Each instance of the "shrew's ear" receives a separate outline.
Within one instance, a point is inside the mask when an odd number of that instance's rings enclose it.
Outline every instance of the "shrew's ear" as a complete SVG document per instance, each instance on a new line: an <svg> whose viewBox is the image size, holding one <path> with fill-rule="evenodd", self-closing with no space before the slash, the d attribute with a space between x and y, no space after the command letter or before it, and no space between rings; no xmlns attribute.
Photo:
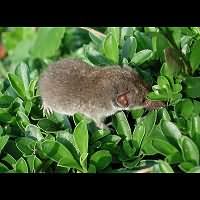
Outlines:
<svg viewBox="0 0 200 200"><path fill-rule="evenodd" d="M117 105L124 108L129 106L129 102L128 97L129 91L125 91L124 93L120 94L116 97L116 101Z"/></svg>

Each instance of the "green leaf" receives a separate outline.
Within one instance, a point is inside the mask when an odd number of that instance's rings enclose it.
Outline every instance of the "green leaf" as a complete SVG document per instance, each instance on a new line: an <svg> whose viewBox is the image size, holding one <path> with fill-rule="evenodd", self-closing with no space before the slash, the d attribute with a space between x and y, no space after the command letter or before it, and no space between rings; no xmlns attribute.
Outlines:
<svg viewBox="0 0 200 200"><path fill-rule="evenodd" d="M31 80L29 86L29 91L30 97L34 97L35 95L36 85L38 80Z"/></svg>
<svg viewBox="0 0 200 200"><path fill-rule="evenodd" d="M2 135L4 131L1 125L0 126L0 137Z"/></svg>
<svg viewBox="0 0 200 200"><path fill-rule="evenodd" d="M112 35L115 39L118 45L119 45L120 35L120 27L109 27L108 30L109 33L110 31Z"/></svg>
<svg viewBox="0 0 200 200"><path fill-rule="evenodd" d="M15 99L11 96L4 95L0 97L0 108L7 108L11 105L14 100Z"/></svg>
<svg viewBox="0 0 200 200"><path fill-rule="evenodd" d="M91 136L91 142L93 143L102 138L110 134L111 132L109 130L103 129L102 129L95 131Z"/></svg>
<svg viewBox="0 0 200 200"><path fill-rule="evenodd" d="M192 118L192 131L195 135L199 135L200 131L200 116L195 116L193 117Z"/></svg>
<svg viewBox="0 0 200 200"><path fill-rule="evenodd" d="M200 113L200 101L193 100L194 110L194 111L198 116Z"/></svg>
<svg viewBox="0 0 200 200"><path fill-rule="evenodd" d="M88 29L89 33L89 35L91 39L97 47L100 47L101 46L104 39L105 39L105 35L97 31L92 29Z"/></svg>
<svg viewBox="0 0 200 200"><path fill-rule="evenodd" d="M2 160L7 162L9 165L13 167L16 163L16 162L15 158L11 155L7 153L2 159Z"/></svg>
<svg viewBox="0 0 200 200"><path fill-rule="evenodd" d="M112 34L108 34L105 39L103 44L104 52L105 56L109 59L113 61L113 63L118 64L119 56L119 51L117 42L115 38Z"/></svg>
<svg viewBox="0 0 200 200"><path fill-rule="evenodd" d="M193 45L191 49L191 51L190 58L189 58L192 68L193 73L196 69L198 69L200 62L199 58L200 44L200 40L196 40Z"/></svg>
<svg viewBox="0 0 200 200"><path fill-rule="evenodd" d="M200 167L198 166L196 167L195 167L188 171L188 173L200 173Z"/></svg>
<svg viewBox="0 0 200 200"><path fill-rule="evenodd" d="M21 41L18 43L17 44L16 48L13 50L11 56L10 54L10 58L13 63L17 63L22 61L28 58L30 58L30 52L29 52L33 45L35 41L36 37L36 35L34 35L30 38L26 38Z"/></svg>
<svg viewBox="0 0 200 200"><path fill-rule="evenodd" d="M166 157L166 161L170 164L178 164L183 161L182 156L180 152L176 152L176 153L169 155Z"/></svg>
<svg viewBox="0 0 200 200"><path fill-rule="evenodd" d="M160 87L160 88L164 88L168 90L170 88L170 84L167 78L163 76L159 76L157 80L157 82Z"/></svg>
<svg viewBox="0 0 200 200"><path fill-rule="evenodd" d="M28 165L30 170L30 172L34 173L35 172L39 172L37 171L41 168L42 164L42 161L34 155L29 155L31 156L27 156L27 159L26 157Z"/></svg>
<svg viewBox="0 0 200 200"><path fill-rule="evenodd" d="M173 169L171 167L167 162L163 161L160 160L159 163L160 172L163 173L174 173Z"/></svg>
<svg viewBox="0 0 200 200"><path fill-rule="evenodd" d="M137 50L140 51L146 49L152 49L151 36L145 33L138 30L137 29L134 33L135 36L137 41L138 46Z"/></svg>
<svg viewBox="0 0 200 200"><path fill-rule="evenodd" d="M15 165L16 168L16 172L19 173L28 173L28 167L26 161L21 157L16 163L16 167Z"/></svg>
<svg viewBox="0 0 200 200"><path fill-rule="evenodd" d="M10 170L2 163L0 163L0 173L5 173L6 171L6 173Z"/></svg>
<svg viewBox="0 0 200 200"><path fill-rule="evenodd" d="M48 28L44 27L46 28L39 28L37 35L37 37L32 49L31 50L31 54L33 57L34 58L42 58L42 59L50 57L54 55L58 49L60 45L65 32L65 28L64 27Z"/></svg>
<svg viewBox="0 0 200 200"><path fill-rule="evenodd" d="M54 132L58 130L59 130L59 125L51 120L47 119L43 119L39 120L39 121L37 125L38 126L44 131L47 132Z"/></svg>
<svg viewBox="0 0 200 200"><path fill-rule="evenodd" d="M161 108L158 112L158 118L168 121L172 120L171 119L171 118L166 108Z"/></svg>
<svg viewBox="0 0 200 200"><path fill-rule="evenodd" d="M91 164L90 164L88 168L88 173L96 173L96 169L95 165Z"/></svg>
<svg viewBox="0 0 200 200"><path fill-rule="evenodd" d="M26 156L34 154L35 151L36 141L33 140L33 139L26 137L21 137L20 139L20 137L16 139L16 145L19 150L23 153L23 156Z"/></svg>
<svg viewBox="0 0 200 200"><path fill-rule="evenodd" d="M10 136L6 135L4 136L0 136L0 152L1 152L6 144L7 144L9 137Z"/></svg>
<svg viewBox="0 0 200 200"><path fill-rule="evenodd" d="M18 110L16 118L18 123L21 128L25 129L27 125L31 124L30 123L29 119L23 112L19 111Z"/></svg>
<svg viewBox="0 0 200 200"><path fill-rule="evenodd" d="M142 117L143 113L144 113L144 109L137 109L135 110L131 110L131 114L134 119L136 119Z"/></svg>
<svg viewBox="0 0 200 200"><path fill-rule="evenodd" d="M65 146L60 143L56 141L49 140L45 140L45 141L41 143L42 151L45 153L47 157L56 162L59 163L60 166L64 166L77 169L81 171L82 171L82 169L80 165L77 160L76 160L72 154Z"/></svg>
<svg viewBox="0 0 200 200"><path fill-rule="evenodd" d="M88 141L89 139L87 126L86 122L83 120L75 127L73 135L76 146L77 146L80 153L80 155L85 154L88 152Z"/></svg>
<svg viewBox="0 0 200 200"><path fill-rule="evenodd" d="M29 124L25 129L25 135L28 137L30 137L37 140L38 141L40 141L44 138L40 131L40 129L36 126L32 124Z"/></svg>
<svg viewBox="0 0 200 200"><path fill-rule="evenodd" d="M122 146L124 151L129 158L132 158L134 155L136 151L136 148L135 147L131 147L130 143L128 141L124 140L123 143L123 145Z"/></svg>
<svg viewBox="0 0 200 200"><path fill-rule="evenodd" d="M83 153L82 155L81 153L80 159L80 163L82 167L84 172L87 172L87 163L88 153Z"/></svg>
<svg viewBox="0 0 200 200"><path fill-rule="evenodd" d="M168 48L169 46L170 48L168 41L162 34L158 33L156 34L154 34L156 35L152 37L152 43L153 49L157 54L160 60L163 61L164 61L164 49Z"/></svg>
<svg viewBox="0 0 200 200"><path fill-rule="evenodd" d="M8 112L0 111L0 121L6 123L10 123L13 119L12 115Z"/></svg>
<svg viewBox="0 0 200 200"><path fill-rule="evenodd" d="M7 50L9 55L15 54L12 52L16 50L14 49L17 48L18 44L22 42L21 41L28 39L32 39L32 38L35 34L35 29L31 27L14 27L12 28L8 28L11 30L2 33L2 36L3 44L5 44ZM24 49L19 49L23 52L24 52Z"/></svg>
<svg viewBox="0 0 200 200"><path fill-rule="evenodd" d="M112 120L113 118L113 125L117 132L117 134L124 138L128 139L126 140L131 140L132 136L131 132L131 128L130 127L127 119L126 116L123 111L117 113L113 116Z"/></svg>
<svg viewBox="0 0 200 200"><path fill-rule="evenodd" d="M121 45L123 45L125 40L130 37L133 36L134 27L121 27Z"/></svg>
<svg viewBox="0 0 200 200"><path fill-rule="evenodd" d="M28 95L28 88L30 80L30 73L29 68L26 63L22 62L19 64L18 64L15 70L15 74L21 79L24 85L24 87Z"/></svg>
<svg viewBox="0 0 200 200"><path fill-rule="evenodd" d="M82 122L80 121L84 120L88 123L90 123L92 120L85 116L84 114L80 113L75 113L73 116L73 120L76 126L80 123L78 122Z"/></svg>
<svg viewBox="0 0 200 200"><path fill-rule="evenodd" d="M186 86L184 92L185 90L185 92L188 97L197 98L195 97L200 97L200 89L199 91L200 85L200 77L188 77L187 79L186 77L185 84Z"/></svg>
<svg viewBox="0 0 200 200"><path fill-rule="evenodd" d="M188 162L183 162L177 166L184 172L187 172L193 168L195 167L194 163Z"/></svg>
<svg viewBox="0 0 200 200"><path fill-rule="evenodd" d="M144 125L140 124L138 125L137 125L133 133L133 144L137 145L135 146L138 151L139 149L142 145L143 139L144 141L145 133L145 129Z"/></svg>
<svg viewBox="0 0 200 200"><path fill-rule="evenodd" d="M177 105L176 103L175 109L177 113L178 114L186 119L190 118L194 111L194 109L193 111L194 107L192 101L189 99L182 99Z"/></svg>
<svg viewBox="0 0 200 200"><path fill-rule="evenodd" d="M26 104L24 106L26 116L27 115L29 115L33 104L32 105L32 101L28 100L24 102Z"/></svg>
<svg viewBox="0 0 200 200"><path fill-rule="evenodd" d="M145 132L146 136L149 136L154 128L156 122L157 116L157 111L155 110L150 112L143 118L143 122L142 122L145 128Z"/></svg>
<svg viewBox="0 0 200 200"><path fill-rule="evenodd" d="M152 50L146 49L144 50L142 50L134 55L130 62L136 65L140 65L147 61L147 60L151 58L152 54Z"/></svg>
<svg viewBox="0 0 200 200"><path fill-rule="evenodd" d="M113 62L107 58L101 53L90 46L86 46L84 50L85 50L84 53L85 51L85 55L89 60L90 61L95 65L102 66L113 64Z"/></svg>
<svg viewBox="0 0 200 200"><path fill-rule="evenodd" d="M178 141L182 136L181 132L180 131L175 124L169 121L166 121L162 120L161 123L161 128L163 133L169 141L170 143L176 147L178 147Z"/></svg>
<svg viewBox="0 0 200 200"><path fill-rule="evenodd" d="M137 46L137 42L135 38L135 37L132 36L128 38L124 43L122 50L122 55L123 57L131 60L134 55L136 52Z"/></svg>
<svg viewBox="0 0 200 200"><path fill-rule="evenodd" d="M119 135L114 135L110 134L104 137L100 140L101 142L105 143L109 142L114 143L117 145L121 140L121 137L117 136Z"/></svg>
<svg viewBox="0 0 200 200"><path fill-rule="evenodd" d="M12 87L16 92L22 99L26 99L26 93L25 88L23 82L19 77L14 74L8 73L8 78Z"/></svg>
<svg viewBox="0 0 200 200"><path fill-rule="evenodd" d="M143 155L141 156L136 156L132 157L132 159L127 161L123 161L123 163L122 163L125 168L132 169L136 167L143 157Z"/></svg>
<svg viewBox="0 0 200 200"><path fill-rule="evenodd" d="M152 144L153 146L157 151L165 156L171 155L176 153L177 152L179 151L172 145L166 141L159 139L155 138L154 140L153 138Z"/></svg>
<svg viewBox="0 0 200 200"><path fill-rule="evenodd" d="M106 168L111 162L112 160L112 156L109 151L105 150L101 150L99 151L98 151L93 154L92 155L90 159L91 163L91 164L95 165L96 169L98 170L102 170Z"/></svg>
<svg viewBox="0 0 200 200"><path fill-rule="evenodd" d="M180 138L180 142L183 158L186 161L190 161L196 164L197 165L199 165L199 152L198 148L194 142L188 137L187 136L183 136Z"/></svg>

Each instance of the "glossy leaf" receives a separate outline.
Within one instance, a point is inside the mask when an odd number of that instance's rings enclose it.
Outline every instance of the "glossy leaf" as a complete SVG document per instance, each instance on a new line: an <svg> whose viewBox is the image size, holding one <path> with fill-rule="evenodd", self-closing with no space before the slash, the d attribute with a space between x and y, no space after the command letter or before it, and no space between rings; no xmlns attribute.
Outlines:
<svg viewBox="0 0 200 200"><path fill-rule="evenodd" d="M6 135L4 136L0 136L0 152L1 152L8 141L9 137L10 136Z"/></svg>
<svg viewBox="0 0 200 200"><path fill-rule="evenodd" d="M92 164L94 164L97 170L102 170L106 168L111 162L112 160L112 156L109 151L103 150L101 150L96 152L91 156L90 160Z"/></svg>
<svg viewBox="0 0 200 200"><path fill-rule="evenodd" d="M169 121L166 121L162 120L161 123L161 128L163 133L167 138L171 144L176 146L176 148L178 144L178 140L182 137L182 135L180 131L175 124Z"/></svg>
<svg viewBox="0 0 200 200"><path fill-rule="evenodd" d="M152 54L152 50L146 49L147 50L143 50L141 51L136 53L133 57L130 62L136 65L140 65L144 63L146 61L151 58Z"/></svg>
<svg viewBox="0 0 200 200"><path fill-rule="evenodd" d="M190 61L192 68L193 72L199 67L200 63L199 57L200 45L200 40L196 40L192 47L190 57Z"/></svg>
<svg viewBox="0 0 200 200"><path fill-rule="evenodd" d="M88 152L88 141L89 139L87 125L86 123L83 119L76 127L74 130L73 136L74 138L75 143L80 153L80 155L85 154Z"/></svg>
<svg viewBox="0 0 200 200"><path fill-rule="evenodd" d="M152 144L155 149L160 153L166 156L171 155L179 151L174 147L174 146L167 142L163 140L159 139L155 139L157 138L153 139Z"/></svg>
<svg viewBox="0 0 200 200"><path fill-rule="evenodd" d="M129 125L128 121L125 114L123 113L125 112L120 112L116 113L113 117L113 125L116 130L118 135L129 140L132 138L131 129Z"/></svg>
<svg viewBox="0 0 200 200"><path fill-rule="evenodd" d="M36 126L32 124L30 124L26 127L25 132L26 136L29 137L30 137L39 141L40 141L44 138L42 134L41 133L40 129Z"/></svg>
<svg viewBox="0 0 200 200"><path fill-rule="evenodd" d="M119 51L117 42L115 38L112 34L108 34L105 39L103 45L104 49L104 53L107 58L113 61L113 63L117 64L119 59Z"/></svg>
<svg viewBox="0 0 200 200"><path fill-rule="evenodd" d="M182 136L180 139L180 143L182 151L182 154L185 161L189 161L194 162L197 166L199 163L199 152L198 148L194 142L188 137L186 136Z"/></svg>
<svg viewBox="0 0 200 200"><path fill-rule="evenodd" d="M122 56L126 58L131 60L135 53L136 53L137 46L137 42L135 38L135 37L132 36L128 38L124 43L122 51Z"/></svg>
<svg viewBox="0 0 200 200"><path fill-rule="evenodd" d="M22 80L24 87L27 93L26 93L28 96L28 90L30 79L30 73L29 68L26 63L22 62L23 63L18 64L15 70L15 74Z"/></svg>
<svg viewBox="0 0 200 200"><path fill-rule="evenodd" d="M82 170L79 163L78 162L74 157L72 154L65 146L58 142L50 140L45 140L45 141L41 143L41 146L43 151L46 155L49 158L54 161L59 163L60 166L64 166L77 169L80 170Z"/></svg>
<svg viewBox="0 0 200 200"><path fill-rule="evenodd" d="M37 37L32 49L31 50L31 55L35 58L47 58L52 56L55 55L56 50L59 48L60 44L65 32L65 28L63 27L50 28L44 27L43 28L39 28L37 35Z"/></svg>
<svg viewBox="0 0 200 200"><path fill-rule="evenodd" d="M12 87L22 99L26 99L26 93L25 88L23 82L19 77L14 74L9 73L8 76L10 83Z"/></svg>
<svg viewBox="0 0 200 200"><path fill-rule="evenodd" d="M26 161L22 158L20 158L16 163L16 172L19 173L28 173L28 167Z"/></svg>

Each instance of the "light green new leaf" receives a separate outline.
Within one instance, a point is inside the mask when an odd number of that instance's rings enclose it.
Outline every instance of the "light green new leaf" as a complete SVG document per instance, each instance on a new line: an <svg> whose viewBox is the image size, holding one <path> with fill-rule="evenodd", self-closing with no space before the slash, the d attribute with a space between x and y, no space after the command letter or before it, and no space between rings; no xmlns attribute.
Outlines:
<svg viewBox="0 0 200 200"><path fill-rule="evenodd" d="M142 50L134 55L130 62L136 65L140 65L147 61L147 60L151 58L152 54L152 50L146 49L144 50Z"/></svg>
<svg viewBox="0 0 200 200"><path fill-rule="evenodd" d="M126 138L127 140L131 140L132 136L131 129L130 127L127 119L126 116L123 111L116 113L113 117L113 125L117 132L117 134L121 136L122 137Z"/></svg>
<svg viewBox="0 0 200 200"><path fill-rule="evenodd" d="M117 42L115 38L112 34L108 34L105 39L103 44L104 52L105 56L109 59L113 61L113 63L118 64L119 56L119 51Z"/></svg>
<svg viewBox="0 0 200 200"><path fill-rule="evenodd" d="M26 99L26 92L23 82L19 77L14 74L8 73L8 78L12 87L16 92L22 99Z"/></svg>
<svg viewBox="0 0 200 200"><path fill-rule="evenodd" d="M34 58L43 58L41 59L47 58L53 56L56 52L60 45L65 32L65 28L63 27L49 28L45 27L46 28L42 27L44 28L39 28L36 40L34 46L33 44L33 48L31 50L31 54L33 57Z"/></svg>
<svg viewBox="0 0 200 200"><path fill-rule="evenodd" d="M89 139L87 126L86 122L83 120L75 127L73 135L75 143L81 155L84 154L86 154L88 151L88 141Z"/></svg>
<svg viewBox="0 0 200 200"><path fill-rule="evenodd" d="M186 136L182 136L180 139L180 143L182 152L183 158L185 161L189 161L193 162L197 165L199 165L199 150L197 146L190 138Z"/></svg>
<svg viewBox="0 0 200 200"><path fill-rule="evenodd" d="M94 164L97 170L102 170L106 168L111 162L112 160L112 156L109 151L105 150L101 150L96 152L91 156L90 160L92 165L93 164Z"/></svg>
<svg viewBox="0 0 200 200"><path fill-rule="evenodd" d="M18 64L15 70L15 74L21 79L24 85L24 87L28 95L28 90L30 79L30 73L29 68L26 63L22 62L19 64Z"/></svg>
<svg viewBox="0 0 200 200"><path fill-rule="evenodd" d="M15 165L16 171L18 173L28 173L28 167L26 161L21 157L16 163L16 167Z"/></svg>

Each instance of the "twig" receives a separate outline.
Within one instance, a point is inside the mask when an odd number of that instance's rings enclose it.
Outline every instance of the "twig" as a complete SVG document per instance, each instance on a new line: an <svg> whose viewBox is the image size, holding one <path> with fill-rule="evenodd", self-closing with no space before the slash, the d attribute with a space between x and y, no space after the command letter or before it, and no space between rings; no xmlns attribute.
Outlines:
<svg viewBox="0 0 200 200"><path fill-rule="evenodd" d="M78 27L80 28L88 31L100 37L105 37L106 35L100 32L88 27Z"/></svg>

